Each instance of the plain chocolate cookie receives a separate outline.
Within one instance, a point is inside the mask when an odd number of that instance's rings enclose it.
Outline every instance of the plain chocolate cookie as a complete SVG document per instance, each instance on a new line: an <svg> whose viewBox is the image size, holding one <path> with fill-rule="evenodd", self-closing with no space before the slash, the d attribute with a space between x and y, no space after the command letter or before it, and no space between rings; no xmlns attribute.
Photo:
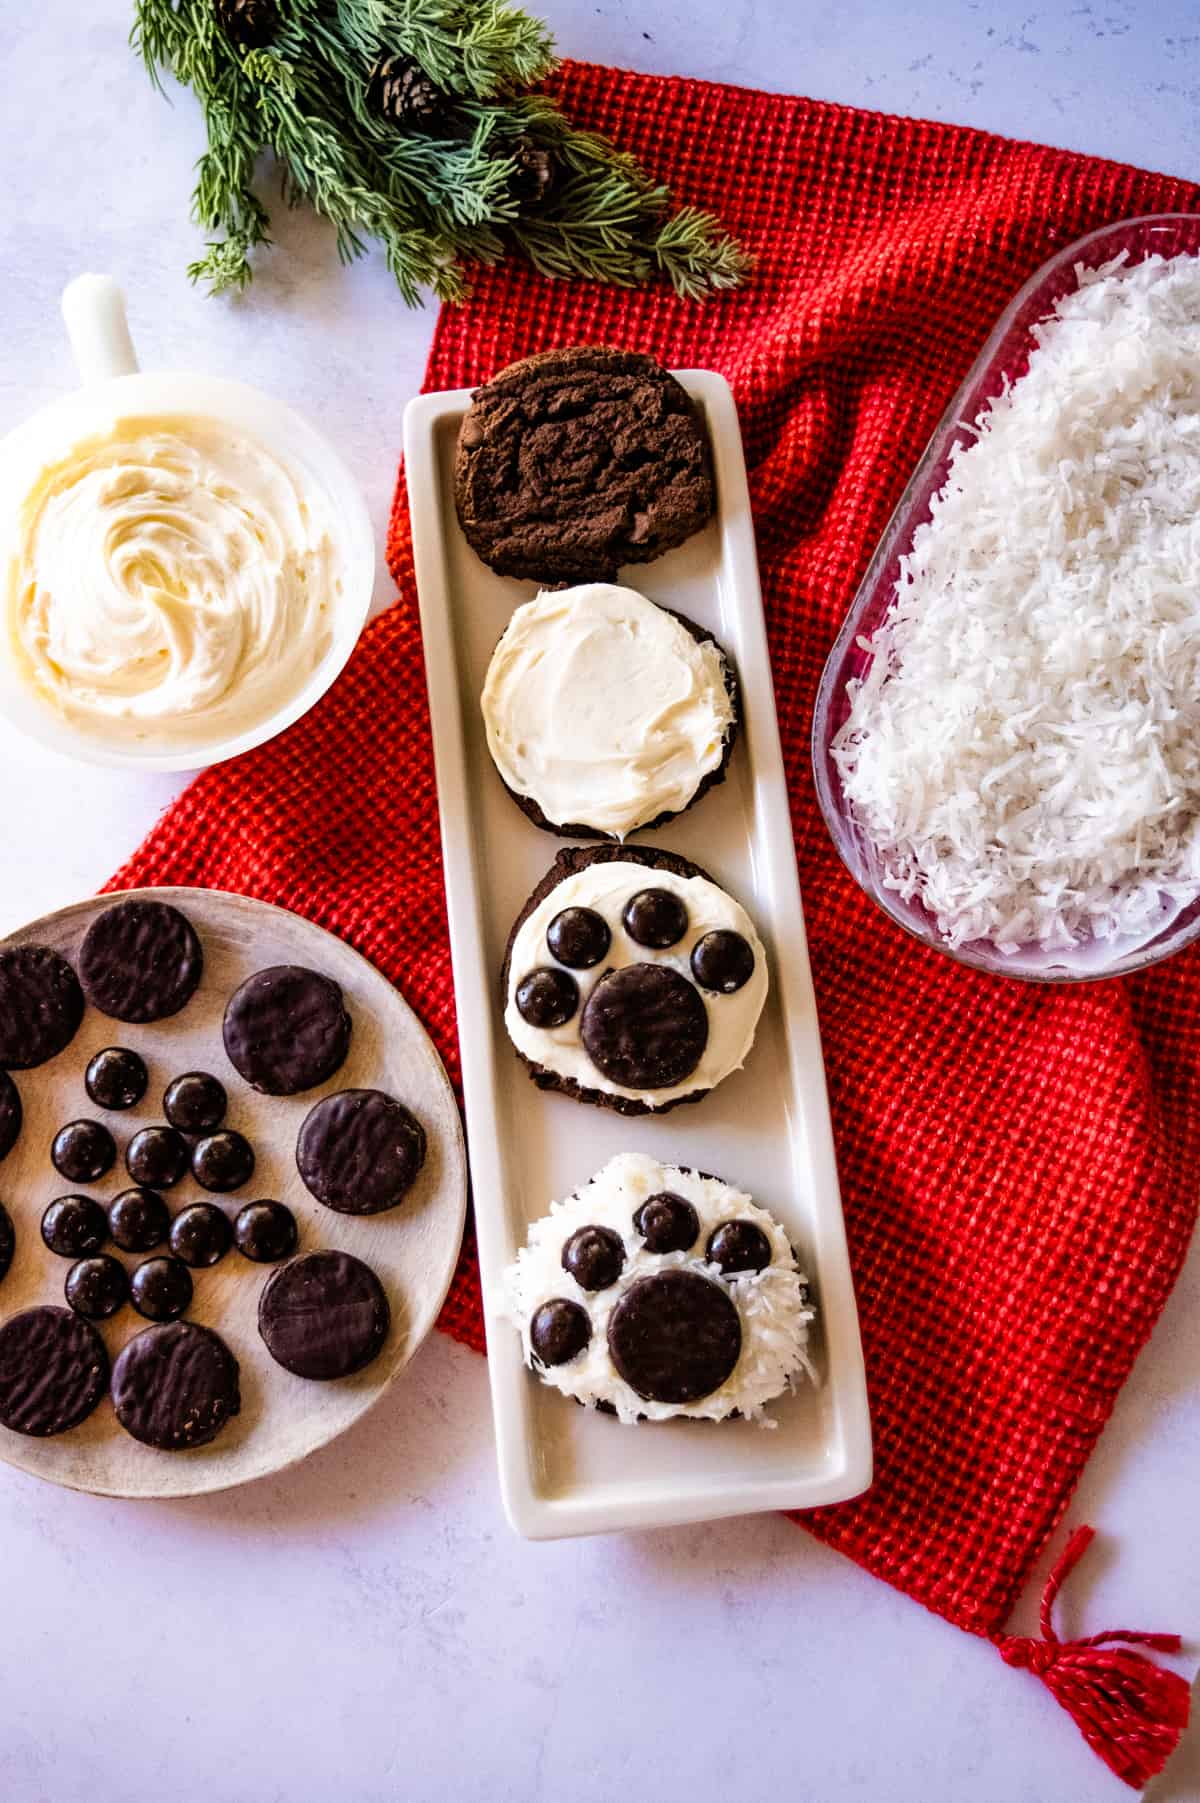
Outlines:
<svg viewBox="0 0 1200 1803"><path fill-rule="evenodd" d="M83 939L79 960L80 978L87 1000L106 1015L126 1022L145 1023L175 1015L188 1003L203 975L203 953L196 932L180 910L162 901L138 899L116 903L95 919Z"/></svg>
<svg viewBox="0 0 1200 1803"><path fill-rule="evenodd" d="M240 1410L239 1365L232 1351L216 1333L193 1322L176 1321L145 1328L131 1339L116 1360L112 1376L112 1398L118 1422L134 1439L157 1449L169 1451L203 1446L213 1440Z"/></svg>
<svg viewBox="0 0 1200 1803"><path fill-rule="evenodd" d="M283 965L265 968L245 980L230 999L224 1015L223 1035L226 1052L236 1069L253 1088L269 1095L292 1095L317 1086L335 1073L346 1058L353 1027L338 983L318 972L301 966Z"/></svg>
<svg viewBox="0 0 1200 1803"><path fill-rule="evenodd" d="M649 562L705 526L716 508L711 446L700 413L680 383L649 356L604 345L583 345L541 353L510 365L477 391L460 429L455 461L455 502L463 534L481 559L500 574L550 583L610 579L622 565Z"/></svg>
<svg viewBox="0 0 1200 1803"><path fill-rule="evenodd" d="M264 1286L259 1301L259 1331L272 1357L287 1370L306 1379L324 1381L345 1377L363 1368L377 1356L388 1334L391 1317L387 1297L375 1273L359 1259L338 1251L319 1251L301 1255L273 1272Z"/></svg>
<svg viewBox="0 0 1200 1803"><path fill-rule="evenodd" d="M0 1070L0 1160L7 1156L19 1137L23 1120L23 1110L19 1091L7 1072Z"/></svg>
<svg viewBox="0 0 1200 1803"><path fill-rule="evenodd" d="M95 1328L67 1308L40 1306L19 1313L0 1325L0 1423L11 1430L28 1436L46 1437L67 1431L85 1419L97 1405L108 1387L109 1359L103 1342Z"/></svg>
<svg viewBox="0 0 1200 1803"><path fill-rule="evenodd" d="M324 1098L308 1114L299 1133L296 1153L297 1167L306 1186L318 1200L339 1213L370 1216L400 1204L419 1173L426 1157L426 1136L420 1123L403 1103L381 1091L372 1089L347 1089Z"/></svg>
<svg viewBox="0 0 1200 1803"><path fill-rule="evenodd" d="M36 1066L58 1055L73 1038L83 1018L85 1003L78 979L70 964L49 946L29 945L0 950L0 1068L24 1069Z"/></svg>

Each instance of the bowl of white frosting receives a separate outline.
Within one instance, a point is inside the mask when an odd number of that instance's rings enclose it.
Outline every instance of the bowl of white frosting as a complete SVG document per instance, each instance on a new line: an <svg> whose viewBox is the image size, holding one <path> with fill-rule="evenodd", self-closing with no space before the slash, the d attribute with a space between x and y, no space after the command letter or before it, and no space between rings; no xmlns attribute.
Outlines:
<svg viewBox="0 0 1200 1803"><path fill-rule="evenodd" d="M105 277L84 276L68 287L62 305L84 385L41 411L0 443L0 711L41 742L89 762L157 770L204 768L262 744L304 714L330 686L350 656L369 612L375 569L374 531L358 484L332 445L300 415L247 384L188 372L138 372L119 290Z"/></svg>

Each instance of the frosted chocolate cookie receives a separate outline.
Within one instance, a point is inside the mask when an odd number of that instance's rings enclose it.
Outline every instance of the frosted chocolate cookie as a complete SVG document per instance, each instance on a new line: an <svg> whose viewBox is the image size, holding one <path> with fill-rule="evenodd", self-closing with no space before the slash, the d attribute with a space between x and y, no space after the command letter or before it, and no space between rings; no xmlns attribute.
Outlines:
<svg viewBox="0 0 1200 1803"><path fill-rule="evenodd" d="M6 1157L18 1140L23 1120L23 1110L20 1095L15 1084L7 1072L0 1070L0 1160Z"/></svg>
<svg viewBox="0 0 1200 1803"><path fill-rule="evenodd" d="M292 1095L314 1087L330 1078L345 1061L353 1027L338 984L322 974L303 966L272 966L252 975L235 991L226 1008L223 1025L224 1047L235 1068L253 1088L270 1095Z"/></svg>
<svg viewBox="0 0 1200 1803"><path fill-rule="evenodd" d="M82 1020L85 1006L83 993L72 966L52 948L32 944L0 951L0 1069L25 1069L42 1064L60 1053L74 1036Z"/></svg>
<svg viewBox="0 0 1200 1803"><path fill-rule="evenodd" d="M641 828L656 828L686 809L723 778L738 731L738 688L730 662L711 634L628 588L598 583L541 594L515 611L493 654L480 700L490 753L505 786L535 825L566 836L622 839Z"/></svg>
<svg viewBox="0 0 1200 1803"><path fill-rule="evenodd" d="M502 976L506 1030L538 1086L631 1114L659 1112L700 1098L745 1063L769 986L764 949L745 910L699 867L673 854L638 846L565 849L526 904L510 935Z"/></svg>
<svg viewBox="0 0 1200 1803"><path fill-rule="evenodd" d="M259 1307L259 1331L272 1357L287 1370L306 1379L324 1381L338 1379L362 1369L378 1355L389 1333L391 1312L383 1287L370 1267L351 1255L334 1251L318 1251L298 1256L272 1273L261 1292Z"/></svg>
<svg viewBox="0 0 1200 1803"><path fill-rule="evenodd" d="M609 578L624 564L649 562L702 528L715 512L715 491L710 444L700 412L679 382L649 356L605 346L587 345L540 353L510 365L477 391L460 429L455 461L455 501L462 532L481 559L500 574L549 582L575 582Z"/></svg>
<svg viewBox="0 0 1200 1803"><path fill-rule="evenodd" d="M297 1168L307 1188L322 1203L339 1213L368 1216L393 1208L403 1200L423 1166L426 1154L426 1136L420 1123L403 1103L383 1092L371 1089L348 1089L326 1097L313 1108L302 1125L297 1143Z"/></svg>
<svg viewBox="0 0 1200 1803"><path fill-rule="evenodd" d="M156 1449L170 1451L202 1446L212 1441L240 1410L239 1364L231 1350L217 1334L195 1323L178 1321L151 1327L134 1335L117 1358L112 1375L112 1398L117 1421L133 1438Z"/></svg>
<svg viewBox="0 0 1200 1803"><path fill-rule="evenodd" d="M614 1413L626 1423L683 1416L720 1421L734 1415L761 1420L765 1405L812 1373L806 1350L814 1311L791 1245L781 1225L746 1194L718 1178L631 1152L616 1156L583 1187L530 1227L527 1243L506 1275L503 1309L521 1332L526 1361L542 1381L582 1403Z"/></svg>
<svg viewBox="0 0 1200 1803"><path fill-rule="evenodd" d="M18 1314L0 1325L0 1423L10 1430L30 1436L46 1437L68 1431L86 1418L96 1407L108 1387L109 1363L105 1345L94 1327L68 1309L41 1305Z"/></svg>
<svg viewBox="0 0 1200 1803"><path fill-rule="evenodd" d="M200 940L181 910L157 900L130 900L115 904L95 919L85 935L79 957L80 980L87 1000L104 1014L127 1022L146 1023L178 1014L194 994L203 973L203 957Z"/></svg>

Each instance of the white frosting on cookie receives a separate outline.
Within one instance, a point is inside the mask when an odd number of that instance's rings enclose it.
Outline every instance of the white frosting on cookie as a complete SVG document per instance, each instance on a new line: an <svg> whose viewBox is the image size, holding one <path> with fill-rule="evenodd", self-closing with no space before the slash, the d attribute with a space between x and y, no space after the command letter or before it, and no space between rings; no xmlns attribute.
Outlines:
<svg viewBox="0 0 1200 1803"><path fill-rule="evenodd" d="M623 1422L689 1417L719 1421L734 1413L762 1421L764 1405L805 1378L815 1378L806 1350L814 1313L792 1248L780 1224L741 1191L719 1179L663 1163L639 1152L615 1156L577 1193L552 1205L550 1213L530 1226L527 1243L505 1275L500 1311L520 1330L526 1361L544 1383L585 1404L609 1403ZM741 1353L732 1374L716 1391L689 1404L669 1404L643 1398L621 1377L608 1351L607 1330L614 1307L637 1279L675 1268L694 1271L718 1284L736 1305L742 1329ZM587 1347L563 1365L543 1367L534 1359L529 1338L530 1321L542 1302L563 1297L586 1308L593 1328ZM620 1234L627 1255L618 1281L602 1291L586 1292L560 1264L564 1242L585 1224L607 1227ZM695 1208L701 1225L695 1246L687 1251L653 1254L633 1225L633 1215L650 1195L666 1190L681 1196ZM705 1247L714 1228L734 1219L755 1223L771 1242L771 1262L763 1271L727 1277L705 1258Z"/></svg>
<svg viewBox="0 0 1200 1803"><path fill-rule="evenodd" d="M630 588L600 583L540 594L516 610L491 659L480 701L490 751L504 782L517 794L535 801L551 824L580 824L620 840L660 814L686 809L704 777L720 765L734 717L723 652L711 641L699 643L678 619Z"/></svg>
<svg viewBox="0 0 1200 1803"><path fill-rule="evenodd" d="M680 878L673 872L622 860L590 864L562 881L542 900L519 929L511 951L504 1023L515 1046L527 1059L583 1086L660 1107L699 1090L709 1090L742 1066L752 1046L768 987L766 954L749 917L736 899L705 877ZM708 1040L698 1066L678 1085L650 1090L630 1089L612 1081L594 1065L580 1038L580 1024L587 997L604 972L634 963L664 963L693 983L689 954L704 934L721 929L738 932L754 952L754 971L745 986L731 994L712 993L695 985L708 1014ZM559 911L574 905L589 908L602 915L613 934L609 950L593 969L570 969L581 998L573 1018L557 1028L538 1028L525 1021L517 1007L514 994L522 979L537 967L557 964L547 945L546 930ZM684 900L689 926L681 941L663 950L642 946L628 936L621 919L626 904L640 889L667 889Z"/></svg>

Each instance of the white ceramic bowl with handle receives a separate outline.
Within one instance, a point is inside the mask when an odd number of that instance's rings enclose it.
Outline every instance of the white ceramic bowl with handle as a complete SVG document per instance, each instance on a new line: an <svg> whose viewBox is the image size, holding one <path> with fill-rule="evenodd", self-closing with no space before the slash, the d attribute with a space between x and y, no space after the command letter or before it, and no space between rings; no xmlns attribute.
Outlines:
<svg viewBox="0 0 1200 1803"><path fill-rule="evenodd" d="M276 708L235 732L174 746L150 736L145 744L112 742L68 720L35 693L15 665L6 619L0 635L0 713L33 739L85 762L136 769L162 771L206 768L266 742L306 713L331 685L348 660L369 613L375 574L375 538L365 502L355 478L328 440L300 415L249 384L190 372L140 372L126 321L123 294L110 277L89 274L78 277L63 293L63 311L82 386L45 407L0 441L0 594L7 597L9 562L18 540L20 507L42 468L62 457L80 439L108 430L121 417L181 414L220 424L258 442L323 496L342 576L328 648L303 685Z"/></svg>

